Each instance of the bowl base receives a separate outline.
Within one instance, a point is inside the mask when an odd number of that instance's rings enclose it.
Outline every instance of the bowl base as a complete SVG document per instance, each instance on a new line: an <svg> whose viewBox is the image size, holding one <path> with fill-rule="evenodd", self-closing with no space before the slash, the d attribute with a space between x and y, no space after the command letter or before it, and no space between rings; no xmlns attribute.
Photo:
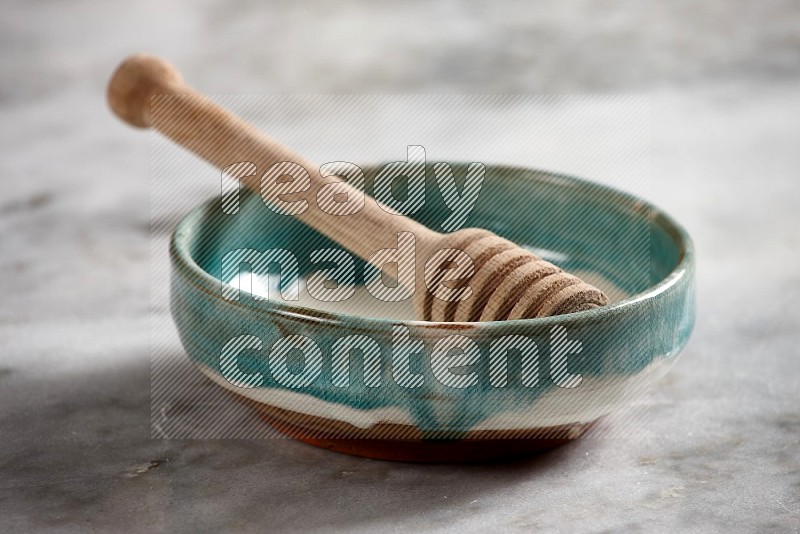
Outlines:
<svg viewBox="0 0 800 534"><path fill-rule="evenodd" d="M256 409L260 417L278 431L291 438L314 446L354 456L383 460L424 463L458 463L502 461L538 454L579 439L595 422L554 427L504 431L471 431L463 439L423 439L416 428L407 425L381 424L367 430L357 428L345 423L276 408L236 396Z"/></svg>

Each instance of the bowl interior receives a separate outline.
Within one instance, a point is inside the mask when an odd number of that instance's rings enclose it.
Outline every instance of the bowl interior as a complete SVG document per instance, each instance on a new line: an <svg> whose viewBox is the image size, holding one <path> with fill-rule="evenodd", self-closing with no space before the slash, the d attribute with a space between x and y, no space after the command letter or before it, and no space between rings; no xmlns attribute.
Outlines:
<svg viewBox="0 0 800 534"><path fill-rule="evenodd" d="M527 169L489 166L477 202L462 227L483 227L530 249L545 259L603 289L614 302L645 291L664 279L677 267L686 250L680 230L653 207L629 195L588 181ZM222 255L239 248L263 250L280 248L291 252L297 259L301 276L322 268L326 264L312 263L310 253L320 248L343 248L290 216L278 214L267 208L258 195L242 192L239 213L230 216L222 211L220 202L211 202L203 207L188 237L189 255L202 270L220 279ZM321 307L331 311L363 316L414 319L410 302L377 306L362 299L355 302L321 303L301 298L299 306ZM424 207L411 216L437 231L452 211L445 203L432 172L428 171ZM355 257L356 284L363 283L364 261ZM466 172L466 165L454 165L453 170L460 188ZM374 177L379 168L365 169L367 191L371 191ZM401 199L405 193L402 183L396 183L395 195ZM255 282L251 291L259 294Z"/></svg>

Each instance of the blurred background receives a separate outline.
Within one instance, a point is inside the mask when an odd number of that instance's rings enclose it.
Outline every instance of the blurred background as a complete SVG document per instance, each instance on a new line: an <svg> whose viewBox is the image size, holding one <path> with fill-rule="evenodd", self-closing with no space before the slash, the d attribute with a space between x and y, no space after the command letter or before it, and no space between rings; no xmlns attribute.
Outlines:
<svg viewBox="0 0 800 534"><path fill-rule="evenodd" d="M800 235L800 6L792 0L738 1L412 2L322 1L288 3L251 1L97 2L95 1L4 2L0 26L0 282L0 530L128 528L142 531L264 527L279 530L374 530L378 528L478 531L493 527L508 529L766 531L800 530L800 426L799 359ZM167 306L151 303L150 262L166 265L166 251L151 244L149 134L125 127L106 109L105 84L120 59L139 50L163 56L178 66L190 84L209 94L449 93L462 94L636 94L651 97L649 169L634 190L687 226L698 249L698 320L694 336L675 368L655 389L646 408L654 439L584 441L514 465L471 467L390 464L337 455L285 440L238 441L150 440L150 324ZM616 178L565 163L561 170L612 183ZM215 190L211 186L178 201L178 213Z"/></svg>

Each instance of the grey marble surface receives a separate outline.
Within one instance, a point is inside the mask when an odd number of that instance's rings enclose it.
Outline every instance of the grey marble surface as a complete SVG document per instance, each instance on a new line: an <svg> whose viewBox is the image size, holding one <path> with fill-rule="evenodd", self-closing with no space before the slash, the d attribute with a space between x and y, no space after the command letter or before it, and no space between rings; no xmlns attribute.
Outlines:
<svg viewBox="0 0 800 534"><path fill-rule="evenodd" d="M794 2L587 2L497 4L318 2L290 7L240 0L206 2L5 2L0 26L0 266L0 530L192 531L269 529L283 531L599 531L797 532L800 528L800 316L795 307L800 298L800 120L800 11ZM651 179L642 194L687 225L698 247L698 320L694 336L675 368L652 392L645 404L646 438L585 440L526 461L490 466L417 466L346 457L287 440L159 440L150 438L150 320L166 317L166 301L150 302L149 138L123 126L105 109L104 82L120 58L140 49L170 57L194 84L210 93L447 92L480 93L638 93L654 95ZM209 192L200 190L174 206L182 212ZM156 264L166 264L166 254L156 245Z"/></svg>

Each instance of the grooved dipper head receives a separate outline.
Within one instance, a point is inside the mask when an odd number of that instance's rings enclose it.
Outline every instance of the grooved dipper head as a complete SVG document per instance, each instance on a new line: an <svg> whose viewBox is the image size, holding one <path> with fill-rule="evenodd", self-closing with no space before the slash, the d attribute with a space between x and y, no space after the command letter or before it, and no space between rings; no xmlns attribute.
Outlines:
<svg viewBox="0 0 800 534"><path fill-rule="evenodd" d="M609 301L603 292L517 245L486 230L476 229L465 229L444 237L442 248L464 251L473 261L474 271L469 280L472 296L463 300L439 300L426 291L419 305L423 320L452 322L495 321L542 317L577 312L607 305Z"/></svg>

